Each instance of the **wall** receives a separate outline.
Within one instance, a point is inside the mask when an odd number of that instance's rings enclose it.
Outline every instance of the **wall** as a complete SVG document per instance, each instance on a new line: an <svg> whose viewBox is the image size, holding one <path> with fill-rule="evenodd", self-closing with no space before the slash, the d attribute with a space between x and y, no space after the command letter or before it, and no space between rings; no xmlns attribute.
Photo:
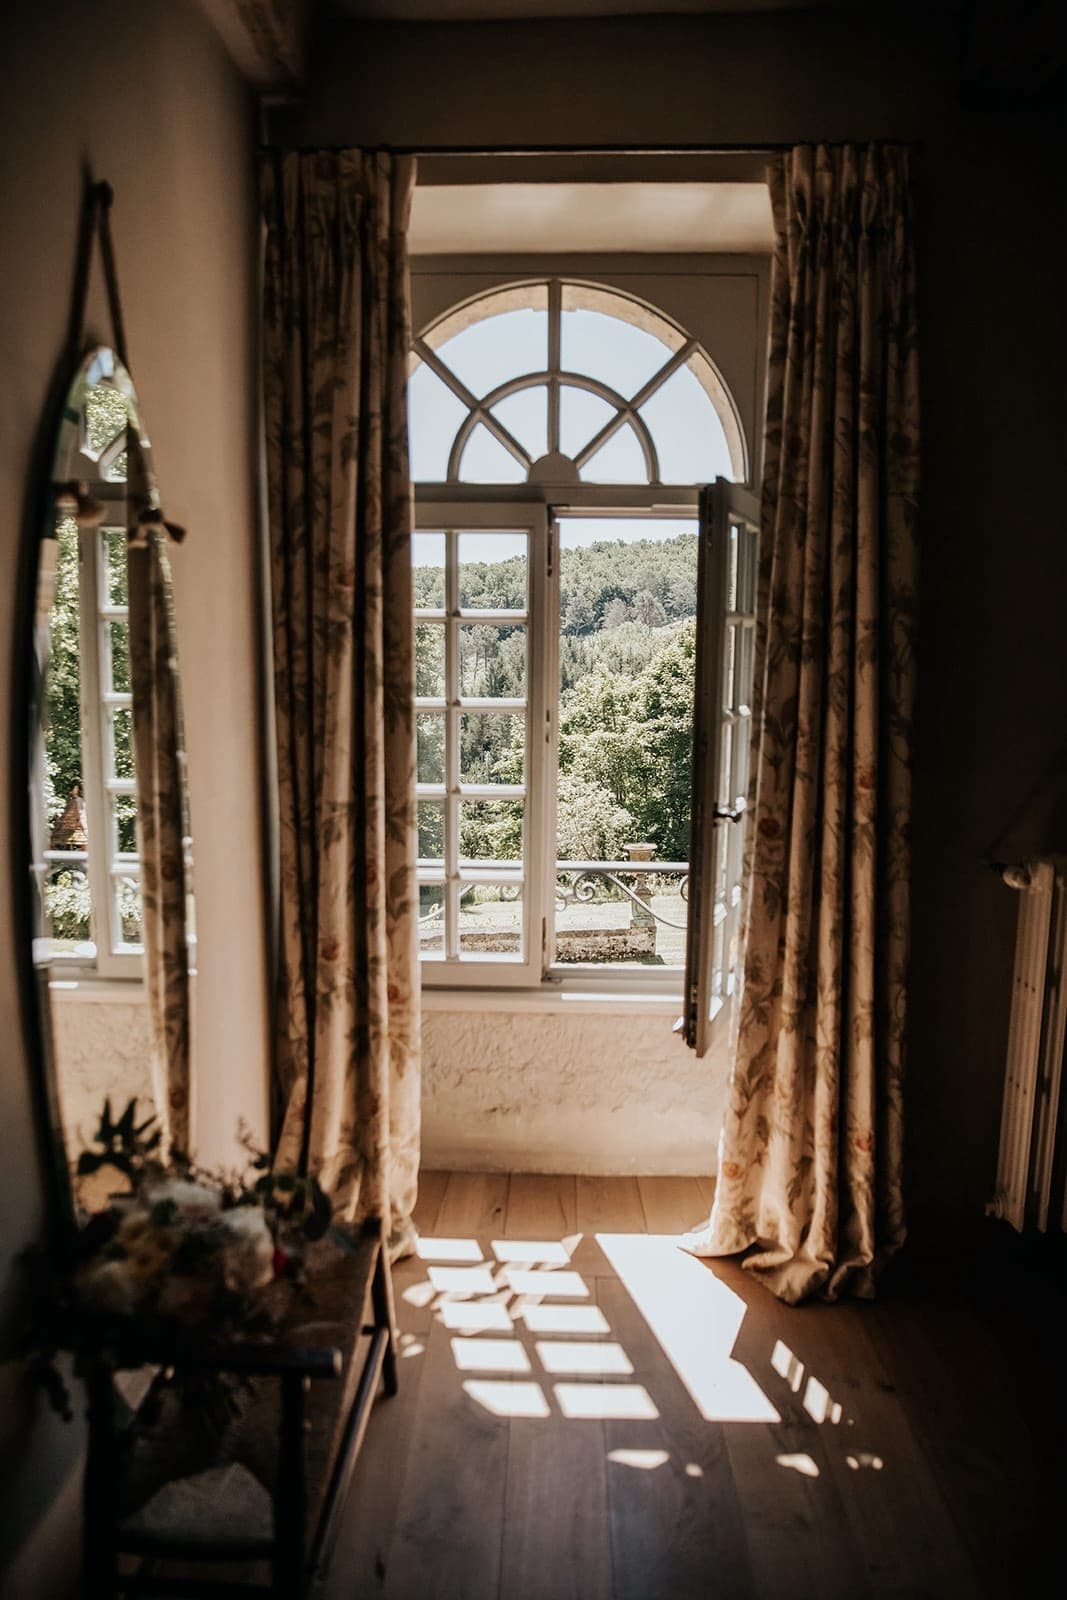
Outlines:
<svg viewBox="0 0 1067 1600"><path fill-rule="evenodd" d="M648 1008L615 1002L614 1011L580 1002L546 1011L510 1012L494 1001L492 1010L449 1009L448 1000L437 997L423 1014L423 1160L428 1169L700 1175L712 1169L723 1105L727 1062L725 1029L715 1037L711 1054L700 1063L671 1028L680 1006Z"/></svg>
<svg viewBox="0 0 1067 1600"><path fill-rule="evenodd" d="M993 1179L1015 904L983 862L987 847L1062 753L1067 711L1067 632L1062 625L1067 559L1061 507L1063 246L1058 223L1060 123L1023 89L1013 109L968 111L958 94L958 43L940 8L894 6L872 13L789 13L472 25L339 25L321 43L306 109L279 118L276 134L310 144L383 143L411 147L704 146L876 138L916 141L925 441L920 680L916 754L914 915L909 1112L912 1211L976 1217ZM1010 836L1019 852L1067 841L1063 799L1045 785Z"/></svg>
<svg viewBox="0 0 1067 1600"><path fill-rule="evenodd" d="M240 1113L262 1128L265 1115L265 970L257 720L259 691L254 554L255 237L252 103L207 23L191 5L128 0L50 0L48 5L5 8L5 91L0 112L0 253L4 279L0 316L0 769L7 771L14 577L29 453L67 325L83 164L115 186L114 230L133 371L151 436L167 515L190 530L173 563L186 703L200 944L197 1051L201 1072L199 1147L209 1157L225 1148ZM0 1172L0 1573L4 1596L61 1596L72 1559L81 1429L52 1419L8 1356L19 1313L16 1257L43 1232L43 1196L15 982L6 786L0 796L0 1124L5 1132Z"/></svg>

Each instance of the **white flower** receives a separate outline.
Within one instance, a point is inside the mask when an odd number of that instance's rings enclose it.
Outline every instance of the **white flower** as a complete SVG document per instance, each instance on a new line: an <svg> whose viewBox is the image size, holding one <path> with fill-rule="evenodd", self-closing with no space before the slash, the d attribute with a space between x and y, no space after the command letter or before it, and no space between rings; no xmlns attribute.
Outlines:
<svg viewBox="0 0 1067 1600"><path fill-rule="evenodd" d="M82 1292L86 1300L95 1308L101 1311L122 1315L133 1312L137 1297L136 1288L127 1261L120 1259L105 1262L86 1272L82 1279Z"/></svg>
<svg viewBox="0 0 1067 1600"><path fill-rule="evenodd" d="M225 1212L219 1220L225 1234L220 1256L226 1288L242 1293L249 1293L266 1285L273 1280L274 1240L262 1209L256 1206L242 1206Z"/></svg>
<svg viewBox="0 0 1067 1600"><path fill-rule="evenodd" d="M147 1192L146 1200L149 1206L165 1203L174 1204L182 1220L192 1220L212 1217L221 1210L221 1193L207 1185L185 1180L174 1179L157 1185Z"/></svg>

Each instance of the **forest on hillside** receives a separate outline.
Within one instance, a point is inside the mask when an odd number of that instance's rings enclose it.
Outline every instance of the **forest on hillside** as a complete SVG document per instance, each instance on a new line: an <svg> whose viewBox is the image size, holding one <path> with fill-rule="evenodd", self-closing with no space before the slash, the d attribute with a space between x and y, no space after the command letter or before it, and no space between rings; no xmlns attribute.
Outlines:
<svg viewBox="0 0 1067 1600"><path fill-rule="evenodd" d="M629 842L650 841L661 859L684 860L688 858L696 597L696 534L683 532L668 540L603 541L562 551L560 574L560 690L557 854L561 860L619 859ZM524 627L465 624L460 629L460 691L463 696L506 698L526 695ZM485 711L461 717L460 779L463 783L512 784L523 782L524 732L521 714ZM467 860L519 860L522 852L522 801L505 799L463 802L460 852ZM460 603L463 608L522 609L526 603L526 561L517 557L494 562L461 562ZM416 694L441 697L445 692L444 625L423 622L416 634ZM420 782L444 782L444 717L424 712L418 716L418 773ZM420 802L420 857L440 857L443 847L443 804ZM443 575L440 567L419 566L415 573L416 607L443 607Z"/></svg>

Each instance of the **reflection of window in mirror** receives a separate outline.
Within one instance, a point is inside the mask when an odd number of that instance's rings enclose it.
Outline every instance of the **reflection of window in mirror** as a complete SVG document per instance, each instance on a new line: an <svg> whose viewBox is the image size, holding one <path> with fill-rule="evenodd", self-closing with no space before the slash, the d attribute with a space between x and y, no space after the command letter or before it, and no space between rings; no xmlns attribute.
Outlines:
<svg viewBox="0 0 1067 1600"><path fill-rule="evenodd" d="M38 760L38 871L44 924L40 958L60 969L108 978L142 978L141 885L137 839L128 620L126 507L126 429L132 411L104 351L88 369L79 408L66 416L69 451L61 452L64 468L100 507L103 515L73 515L72 495L57 488L54 528L42 551L39 605L45 636L45 728Z"/></svg>

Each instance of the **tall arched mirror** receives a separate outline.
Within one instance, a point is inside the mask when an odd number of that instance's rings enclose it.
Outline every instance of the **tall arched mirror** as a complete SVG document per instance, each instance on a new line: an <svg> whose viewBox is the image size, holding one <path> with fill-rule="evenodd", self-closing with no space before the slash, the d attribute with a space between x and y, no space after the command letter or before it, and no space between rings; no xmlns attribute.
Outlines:
<svg viewBox="0 0 1067 1600"><path fill-rule="evenodd" d="M35 686L30 775L32 869L35 909L34 955L52 1097L76 1203L92 1199L77 1171L78 1155L95 1137L106 1102L115 1121L136 1100L136 1121L157 1118L163 1142L186 1146L189 1127L191 1001L195 964L192 850L168 544L173 533L163 521L144 424L130 377L111 349L97 346L82 362L68 392L56 438L45 520L40 536L35 626Z"/></svg>

